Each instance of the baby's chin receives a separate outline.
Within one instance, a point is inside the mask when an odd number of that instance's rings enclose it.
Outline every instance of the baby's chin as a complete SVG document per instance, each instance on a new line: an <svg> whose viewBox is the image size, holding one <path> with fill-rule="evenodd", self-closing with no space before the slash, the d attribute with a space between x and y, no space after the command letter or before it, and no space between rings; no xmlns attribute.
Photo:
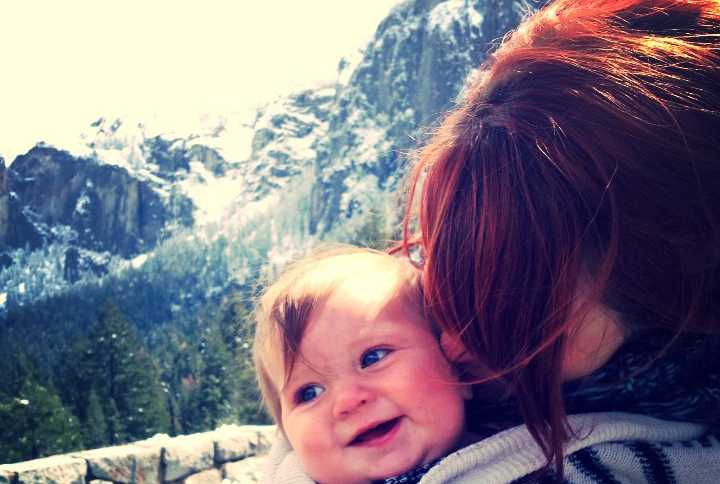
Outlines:
<svg viewBox="0 0 720 484"><path fill-rule="evenodd" d="M368 484L386 479L400 476L418 469L427 464L435 462L452 452L472 442L475 437L461 430L460 434L445 442L426 442L424 446L419 439L408 445L403 445L399 448L389 449L381 455L376 454L372 457L363 454L362 449L357 459L348 460L350 454L334 462L315 458L316 456L301 456L309 459L304 461L307 466L308 474L314 481L320 484ZM328 464L337 464L337 468L327 468Z"/></svg>

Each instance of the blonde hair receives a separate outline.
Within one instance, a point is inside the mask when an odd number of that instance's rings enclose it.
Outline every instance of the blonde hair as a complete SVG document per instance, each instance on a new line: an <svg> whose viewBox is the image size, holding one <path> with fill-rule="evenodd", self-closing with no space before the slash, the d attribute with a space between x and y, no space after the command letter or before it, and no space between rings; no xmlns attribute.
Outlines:
<svg viewBox="0 0 720 484"><path fill-rule="evenodd" d="M256 306L256 326L253 350L253 357L256 374L264 405L272 418L282 430L280 388L269 366L271 361L279 361L286 382L292 371L294 363L300 355L299 347L313 312L334 290L342 281L352 277L348 272L348 267L341 259L364 256L386 261L388 269L396 273L399 281L396 294L409 294L424 315L418 270L405 259L371 249L348 246L334 246L320 249L291 265L271 284L267 286Z"/></svg>

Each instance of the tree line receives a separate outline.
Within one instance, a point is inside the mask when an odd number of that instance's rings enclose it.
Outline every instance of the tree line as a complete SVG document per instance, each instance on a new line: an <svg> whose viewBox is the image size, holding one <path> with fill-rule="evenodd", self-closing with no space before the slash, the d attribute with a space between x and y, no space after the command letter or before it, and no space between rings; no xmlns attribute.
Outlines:
<svg viewBox="0 0 720 484"><path fill-rule="evenodd" d="M20 461L71 451L120 444L146 438L158 433L177 435L214 429L224 423L253 424L270 422L262 408L252 365L253 302L261 286L262 252L218 238L208 244L173 241L142 266L103 279L101 283L75 285L70 291L9 310L0 321L0 420L0 463ZM378 247L388 238L383 219L375 212L349 238L355 244ZM241 284L231 277L233 260L243 260L245 277Z"/></svg>
<svg viewBox="0 0 720 484"><path fill-rule="evenodd" d="M267 418L261 410L250 357L248 310L238 297L229 297L220 311L200 320L192 335L185 335L181 330L164 328L162 338L155 334L154 353L150 352L135 328L114 302L107 299L87 332L62 349L54 367L49 372L31 358L22 347L5 336L3 342L5 356L0 362L0 371L4 376L0 383L0 462L4 463L36 458L62 452L120 444L146 438L158 433L175 435L212 429L223 423L268 423Z"/></svg>

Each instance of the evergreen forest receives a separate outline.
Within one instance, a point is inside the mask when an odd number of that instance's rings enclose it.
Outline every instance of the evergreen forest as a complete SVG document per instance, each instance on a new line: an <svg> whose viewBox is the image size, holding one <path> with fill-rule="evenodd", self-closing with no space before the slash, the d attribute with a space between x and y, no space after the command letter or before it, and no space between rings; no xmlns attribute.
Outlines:
<svg viewBox="0 0 720 484"><path fill-rule="evenodd" d="M223 424L266 424L271 422L262 408L252 365L253 304L269 276L279 268L269 268L262 253L252 254L252 248L240 247L221 237L199 243L197 239L176 237L162 244L144 264L105 276L100 282L74 284L69 291L0 313L0 375L0 463L10 463L72 451L127 443L163 433L173 436L214 429ZM385 221L375 213L348 241L357 245L379 247L396 234L385 233ZM259 261L248 267L246 262L239 271L235 261Z"/></svg>

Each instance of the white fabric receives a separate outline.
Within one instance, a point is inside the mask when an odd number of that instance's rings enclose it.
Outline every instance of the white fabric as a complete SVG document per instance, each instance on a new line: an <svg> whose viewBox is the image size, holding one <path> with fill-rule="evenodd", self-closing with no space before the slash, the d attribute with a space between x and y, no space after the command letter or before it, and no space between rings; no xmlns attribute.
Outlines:
<svg viewBox="0 0 720 484"><path fill-rule="evenodd" d="M314 481L307 476L296 454L280 430L278 430L278 435L266 460L262 478L259 484L314 484Z"/></svg>
<svg viewBox="0 0 720 484"><path fill-rule="evenodd" d="M569 421L577 436L566 445L565 456L589 446L616 480L623 483L646 483L642 463L624 443L637 441L644 442L663 443L663 455L667 457L677 481L681 483L720 483L720 442L712 439L712 446L704 447L687 443L701 437L706 430L702 425L666 421L640 415L621 413L597 413L570 416ZM427 473L420 482L424 484L451 483L455 484L496 483L508 483L540 469L546 464L546 459L525 426L518 426L502 432L450 454ZM285 439L279 437L268 458L262 484L314 484L304 472L298 459ZM586 475L566 456L565 463L565 478L574 483L588 483L597 482Z"/></svg>

